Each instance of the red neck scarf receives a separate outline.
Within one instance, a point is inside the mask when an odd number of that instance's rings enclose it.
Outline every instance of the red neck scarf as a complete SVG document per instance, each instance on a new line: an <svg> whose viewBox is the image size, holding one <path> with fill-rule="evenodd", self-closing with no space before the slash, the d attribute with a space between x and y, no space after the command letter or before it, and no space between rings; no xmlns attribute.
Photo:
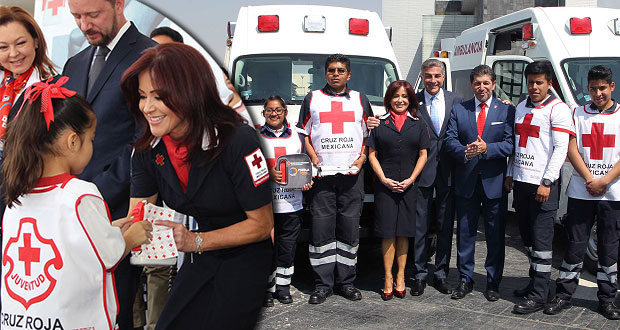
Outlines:
<svg viewBox="0 0 620 330"><path fill-rule="evenodd" d="M398 114L392 110L390 108L390 116L399 132L400 132L407 118L408 111L403 112L402 114Z"/></svg>
<svg viewBox="0 0 620 330"><path fill-rule="evenodd" d="M20 93L26 86L26 84L34 70L34 65L32 67L15 79L9 70L4 70L4 80L0 88L0 139L3 139L6 133L8 118L11 109L15 100L16 95Z"/></svg>
<svg viewBox="0 0 620 330"><path fill-rule="evenodd" d="M162 139L166 147L167 153L170 158L170 162L173 166L180 182L182 188L185 193L187 188L191 163L187 162L184 160L187 155L188 151L186 146L180 144L176 141L172 139L169 135L163 135Z"/></svg>

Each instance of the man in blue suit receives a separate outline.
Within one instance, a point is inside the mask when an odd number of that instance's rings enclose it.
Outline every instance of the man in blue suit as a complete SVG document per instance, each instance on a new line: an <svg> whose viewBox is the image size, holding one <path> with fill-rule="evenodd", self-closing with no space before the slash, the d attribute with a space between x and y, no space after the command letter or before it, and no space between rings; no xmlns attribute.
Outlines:
<svg viewBox="0 0 620 330"><path fill-rule="evenodd" d="M444 143L445 150L457 163L455 174L456 211L458 224L457 251L457 267L460 273L460 281L452 295L452 299L461 299L473 290L473 282L475 243L481 205L484 220L487 255L485 265L487 272L487 284L485 296L488 301L495 301L499 299L499 286L503 272L505 253L505 213L501 208L506 206L503 184L507 166L507 159L513 152L513 131L515 111L514 106L504 104L492 97L492 93L495 87L495 75L492 69L484 64L474 68L470 74L470 80L475 97L453 107Z"/></svg>
<svg viewBox="0 0 620 330"><path fill-rule="evenodd" d="M97 118L97 132L93 145L93 155L91 161L79 177L95 183L109 207L112 219L124 217L128 214L131 144L139 134L139 130L128 108L120 87L120 79L125 70L139 58L143 50L155 46L155 42L139 32L135 26L125 18L123 11L124 7L124 0L68 0L69 8L78 26L88 40L90 46L69 59L62 73L70 78L65 86L86 98L93 108ZM119 304L119 312L117 322L121 330L133 329L132 310L141 269L130 265L128 256L118 266L115 273Z"/></svg>

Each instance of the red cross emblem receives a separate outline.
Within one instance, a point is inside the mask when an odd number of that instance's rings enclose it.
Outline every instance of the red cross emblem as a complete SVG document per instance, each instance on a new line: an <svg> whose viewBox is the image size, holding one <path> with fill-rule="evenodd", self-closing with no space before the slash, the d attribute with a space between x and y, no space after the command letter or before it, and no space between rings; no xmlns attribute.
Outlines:
<svg viewBox="0 0 620 330"><path fill-rule="evenodd" d="M260 169L261 168L261 164L262 158L256 154L254 154L253 157L252 165Z"/></svg>
<svg viewBox="0 0 620 330"><path fill-rule="evenodd" d="M2 284L6 289L9 296L23 305L27 310L31 305L45 300L54 290L57 280L52 276L51 267L59 271L63 266L63 261L59 251L52 239L43 238L37 226L37 220L33 218L21 218L15 238L4 232L9 237L2 256L2 264L4 269L8 269L4 275Z"/></svg>
<svg viewBox="0 0 620 330"><path fill-rule="evenodd" d="M344 133L344 122L355 122L355 115L354 111L343 111L343 102L331 101L331 112L319 112L320 119L320 123L332 123L332 134L339 134Z"/></svg>
<svg viewBox="0 0 620 330"><path fill-rule="evenodd" d="M611 134L604 135L604 123L592 123L591 130L591 134L582 134L582 143L583 147L590 147L590 159L595 160L603 160L603 148L611 148L615 147L615 135Z"/></svg>
<svg viewBox="0 0 620 330"><path fill-rule="evenodd" d="M533 114L530 113L525 115L523 122L515 124L515 133L520 136L519 143L519 147L523 148L527 147L528 138L531 137L535 138L539 138L540 126L531 125Z"/></svg>
<svg viewBox="0 0 620 330"><path fill-rule="evenodd" d="M52 10L52 16L56 16L58 14L58 10L60 7L64 7L64 0L43 0L42 5L42 10L45 11L47 4L47 8Z"/></svg>
<svg viewBox="0 0 620 330"><path fill-rule="evenodd" d="M266 158L267 163L269 168L271 168L275 167L275 163L276 161L279 157L287 154L286 147L274 147L274 158Z"/></svg>
<svg viewBox="0 0 620 330"><path fill-rule="evenodd" d="M159 154L156 155L156 159L155 161L157 165L163 166L164 164L164 159L163 155Z"/></svg>

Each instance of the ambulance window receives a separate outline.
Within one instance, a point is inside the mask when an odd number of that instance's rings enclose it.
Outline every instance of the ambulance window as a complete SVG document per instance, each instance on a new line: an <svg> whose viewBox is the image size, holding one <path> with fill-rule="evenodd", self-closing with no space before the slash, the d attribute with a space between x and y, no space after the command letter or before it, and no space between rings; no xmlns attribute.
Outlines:
<svg viewBox="0 0 620 330"><path fill-rule="evenodd" d="M593 66L600 65L608 66L613 73L620 72L620 58L616 57L614 58L582 58L565 60L562 64L562 69L571 93L574 97L578 105L583 105L590 101L591 101L587 87L588 83L587 78L587 73ZM617 101L620 100L620 88L616 88L612 94L612 98Z"/></svg>
<svg viewBox="0 0 620 330"><path fill-rule="evenodd" d="M527 88L523 73L527 64L525 61L497 61L493 63L493 70L496 75L496 86L494 92L495 96L505 100L506 99L510 100L513 104L518 104L527 93Z"/></svg>
<svg viewBox="0 0 620 330"><path fill-rule="evenodd" d="M238 58L233 65L232 81L242 98L248 103L261 103L272 94L278 94L283 97L285 101L299 105L309 91L323 88L326 84L324 64L327 55L317 54L268 54L266 55L250 55ZM385 91L390 83L398 79L395 67L392 63L384 59L350 56L352 72L348 87L366 94L372 103L382 105Z"/></svg>

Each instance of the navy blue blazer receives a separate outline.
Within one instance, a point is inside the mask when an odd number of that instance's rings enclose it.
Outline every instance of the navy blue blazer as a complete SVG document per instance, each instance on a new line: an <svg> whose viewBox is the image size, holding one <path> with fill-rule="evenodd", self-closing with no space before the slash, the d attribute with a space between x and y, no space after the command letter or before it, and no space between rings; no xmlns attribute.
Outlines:
<svg viewBox="0 0 620 330"><path fill-rule="evenodd" d="M447 129L453 105L463 102L463 98L461 95L444 90L445 110L444 120L441 127L440 132L436 131L433 125L426 107L424 91L417 93L416 97L418 101L419 111L419 116L426 124L429 129L430 135L430 142L427 154L427 161L420 175L419 184L420 187L432 187L438 178L438 182L446 186L452 186L455 164L451 157L444 152L443 147L443 143Z"/></svg>
<svg viewBox="0 0 620 330"><path fill-rule="evenodd" d="M455 105L452 110L445 138L444 145L446 152L452 156L456 163L455 178L455 194L460 197L471 198L475 190L478 173L480 171L484 191L488 199L494 199L502 197L503 183L507 166L507 158L513 153L514 145L514 136L513 132L515 112L515 107L511 105L506 105L494 98L488 111L482 138L487 144L487 154L477 156L467 161L465 157L466 145L475 141L478 135L475 112L475 102L473 98L460 104Z"/></svg>
<svg viewBox="0 0 620 330"><path fill-rule="evenodd" d="M126 216L128 207L130 179L130 159L132 148L130 144L138 137L140 130L128 108L120 86L120 80L125 70L137 60L145 49L155 46L155 42L139 32L132 22L130 27L121 38L110 54L89 95L87 95L88 76L96 47L90 46L74 56L67 61L62 73L71 79L64 85L69 89L74 90L88 101L94 109L97 119L97 128L93 146L93 157L79 178L95 183L109 207L113 219Z"/></svg>

